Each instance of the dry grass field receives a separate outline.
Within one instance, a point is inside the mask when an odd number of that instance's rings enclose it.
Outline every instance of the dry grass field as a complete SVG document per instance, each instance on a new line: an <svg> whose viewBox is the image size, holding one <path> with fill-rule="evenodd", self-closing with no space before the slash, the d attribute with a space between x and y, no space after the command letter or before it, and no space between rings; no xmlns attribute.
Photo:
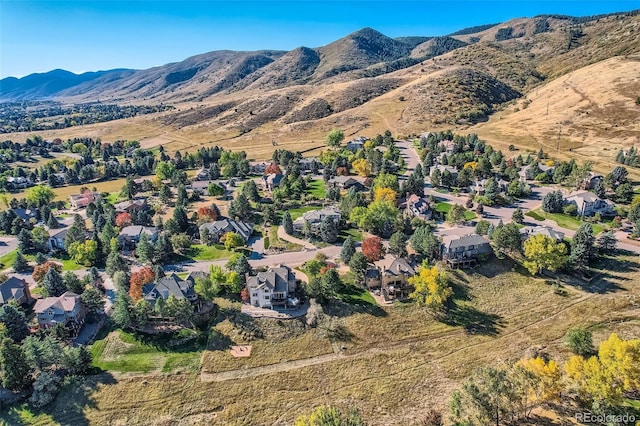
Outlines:
<svg viewBox="0 0 640 426"><path fill-rule="evenodd" d="M188 369L181 374L144 373L105 373L88 379L80 386L69 386L53 405L42 413L32 413L19 409L1 413L9 424L61 424L82 423L119 425L268 424L290 424L300 414L326 403L358 407L371 425L412 424L431 406L445 411L449 394L477 366L512 362L527 355L533 347L542 348L557 360L565 359L570 355L563 342L566 330L579 324L593 328L596 344L614 330L626 337L639 337L640 265L635 257L605 260L600 266L606 267L591 283L575 282L569 277L563 277L564 286L524 275L510 263L497 261L472 273L456 272L451 274L457 298L456 306L444 321L435 321L424 309L409 303L382 308L342 304L326 310L334 316L331 335L334 342L346 349L340 358L312 366L285 371L278 366L302 357L329 353L331 349L326 333L261 320L255 324L265 335L248 342L253 346L251 359L233 359L225 349L230 343L247 342L228 321L215 326L224 338L203 352L201 370L205 372L227 371L232 377L235 370L241 374L256 366L271 365L269 373L218 382L201 382L198 372Z"/></svg>

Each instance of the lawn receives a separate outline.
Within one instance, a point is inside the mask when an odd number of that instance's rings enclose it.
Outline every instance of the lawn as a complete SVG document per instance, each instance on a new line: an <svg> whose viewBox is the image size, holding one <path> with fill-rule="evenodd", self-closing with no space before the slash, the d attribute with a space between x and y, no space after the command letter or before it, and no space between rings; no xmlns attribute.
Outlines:
<svg viewBox="0 0 640 426"><path fill-rule="evenodd" d="M63 271L73 271L88 268L85 266L77 263L66 254L59 254L52 257L51 260L61 263Z"/></svg>
<svg viewBox="0 0 640 426"><path fill-rule="evenodd" d="M560 227L571 230L577 230L584 222L576 217L571 216L561 213L550 213L546 212L541 209L538 209L525 213L525 215L539 221L547 219L551 220L557 223ZM594 233L597 234L601 232L605 229L606 225L602 223L592 223Z"/></svg>
<svg viewBox="0 0 640 426"><path fill-rule="evenodd" d="M54 188L55 195L54 201L59 201L57 200L68 202L70 195L80 193L80 188L87 187L91 189L95 187L100 193L106 192L109 193L119 193L127 179L121 178L119 179L103 182L96 182L84 184L66 186ZM13 195L18 199L24 198L28 189Z"/></svg>
<svg viewBox="0 0 640 426"><path fill-rule="evenodd" d="M357 242L362 242L364 238L362 230L355 228L350 228L341 232L341 236L345 239L349 236L351 236L354 241Z"/></svg>
<svg viewBox="0 0 640 426"><path fill-rule="evenodd" d="M445 202L438 202L436 205L436 211L444 213L445 215L448 213L452 206L452 204ZM476 218L476 214L473 212L469 210L465 209L464 216L464 220L468 221L473 219Z"/></svg>
<svg viewBox="0 0 640 426"><path fill-rule="evenodd" d="M300 217L305 213L309 211L321 209L321 207L317 206L303 206L297 208L291 209L287 209L289 212L293 221Z"/></svg>
<svg viewBox="0 0 640 426"><path fill-rule="evenodd" d="M323 179L317 179L310 182L305 192L314 196L319 199L324 199L326 195L325 183Z"/></svg>
<svg viewBox="0 0 640 426"><path fill-rule="evenodd" d="M125 372L145 372L156 371L169 372L184 369L191 371L196 371L199 364L199 358L204 346L194 339L182 346L170 347L170 340L173 336L140 336L107 326L97 341L89 347L94 360L93 365L103 370ZM181 330L176 337L195 332L190 330Z"/></svg>
<svg viewBox="0 0 640 426"><path fill-rule="evenodd" d="M14 263L17 256L17 250L14 250L7 253L0 257L0 266L4 269L12 267L13 263Z"/></svg>
<svg viewBox="0 0 640 426"><path fill-rule="evenodd" d="M302 249L302 246L291 242L282 240L278 237L277 232L278 226L271 226L269 229L269 248L280 249L286 251L298 251Z"/></svg>
<svg viewBox="0 0 640 426"><path fill-rule="evenodd" d="M209 246L209 245L198 244L196 245L192 245L187 255L187 257L191 258L197 261L209 261L214 260L227 259L231 257L234 252L225 249L224 246L218 245Z"/></svg>

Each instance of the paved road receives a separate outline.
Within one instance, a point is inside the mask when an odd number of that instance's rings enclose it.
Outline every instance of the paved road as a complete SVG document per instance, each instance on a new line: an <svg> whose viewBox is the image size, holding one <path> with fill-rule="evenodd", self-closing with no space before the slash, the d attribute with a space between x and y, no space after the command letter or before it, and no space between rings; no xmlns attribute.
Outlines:
<svg viewBox="0 0 640 426"><path fill-rule="evenodd" d="M2 256L16 249L17 247L18 242L17 238L13 237L3 236L4 237L0 237L0 256Z"/></svg>
<svg viewBox="0 0 640 426"><path fill-rule="evenodd" d="M418 164L420 164L420 159L412 143L408 141L404 140L400 140L395 143L400 151L400 155L404 158L406 165L406 169L401 179L405 178L412 174Z"/></svg>

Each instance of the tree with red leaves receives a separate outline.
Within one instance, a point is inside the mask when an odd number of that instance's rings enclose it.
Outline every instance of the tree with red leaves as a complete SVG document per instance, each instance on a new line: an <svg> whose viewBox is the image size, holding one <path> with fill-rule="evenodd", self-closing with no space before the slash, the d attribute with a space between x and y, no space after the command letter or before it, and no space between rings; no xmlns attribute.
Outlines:
<svg viewBox="0 0 640 426"><path fill-rule="evenodd" d="M373 236L366 239L362 242L362 252L369 262L373 262L379 260L384 254L382 242L381 237Z"/></svg>
<svg viewBox="0 0 640 426"><path fill-rule="evenodd" d="M265 175L274 174L282 174L282 170L281 169L277 164L273 163L266 168L266 169L264 173Z"/></svg>
<svg viewBox="0 0 640 426"><path fill-rule="evenodd" d="M132 223L131 215L127 212L119 213L116 217L116 226L121 229L127 226L130 226Z"/></svg>
<svg viewBox="0 0 640 426"><path fill-rule="evenodd" d="M139 270L135 272L131 275L130 282L130 297L134 302L140 300L142 297L142 287L146 284L153 282L155 278L155 274L153 270L149 267L144 267Z"/></svg>
<svg viewBox="0 0 640 426"><path fill-rule="evenodd" d="M220 213L217 207L206 207L206 206L198 209L197 213L198 221L203 223L208 222L212 222L217 221L220 216Z"/></svg>
<svg viewBox="0 0 640 426"><path fill-rule="evenodd" d="M349 174L349 172L347 168L343 166L336 168L336 174L340 176L348 176Z"/></svg>
<svg viewBox="0 0 640 426"><path fill-rule="evenodd" d="M44 277L50 268L55 268L58 272L62 272L62 265L56 262L51 261L47 261L42 264L35 266L34 271L33 269L32 277L37 283L41 283Z"/></svg>

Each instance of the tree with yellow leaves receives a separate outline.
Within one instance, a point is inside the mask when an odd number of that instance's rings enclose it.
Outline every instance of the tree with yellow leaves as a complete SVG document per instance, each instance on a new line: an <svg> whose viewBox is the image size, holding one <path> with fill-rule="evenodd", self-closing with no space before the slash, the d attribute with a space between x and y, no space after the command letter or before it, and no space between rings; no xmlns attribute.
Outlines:
<svg viewBox="0 0 640 426"><path fill-rule="evenodd" d="M408 279L409 284L413 286L415 290L408 296L420 304L423 304L432 310L437 312L442 311L444 307L451 297L453 292L448 282L448 277L444 271L439 271L435 266L431 267L424 265L419 269L418 274Z"/></svg>
<svg viewBox="0 0 640 426"><path fill-rule="evenodd" d="M553 360L546 361L540 357L520 360L515 369L521 368L530 373L533 380L529 381L526 391L529 393L532 398L533 402L543 402L554 401L559 398L562 387L562 377L559 365Z"/></svg>
<svg viewBox="0 0 640 426"><path fill-rule="evenodd" d="M352 163L352 167L355 172L360 176L361 176L365 177L370 175L372 171L372 169L371 165L367 160L363 158L355 159Z"/></svg>
<svg viewBox="0 0 640 426"><path fill-rule="evenodd" d="M524 265L532 275L538 274L543 269L547 269L551 271L555 271L566 263L567 259L567 254L565 245L561 243L557 243L554 239L541 234L537 234L527 239L524 244L524 253L526 258Z"/></svg>
<svg viewBox="0 0 640 426"><path fill-rule="evenodd" d="M622 401L624 392L640 389L640 339L628 340L622 340L614 333L605 341L600 344L597 357L593 356L587 359L581 356L573 356L563 365L567 378L569 389L573 391L584 401L604 402L610 405L617 405Z"/></svg>
<svg viewBox="0 0 640 426"><path fill-rule="evenodd" d="M383 187L379 187L374 190L374 201L386 201L396 203L397 193L390 188Z"/></svg>

